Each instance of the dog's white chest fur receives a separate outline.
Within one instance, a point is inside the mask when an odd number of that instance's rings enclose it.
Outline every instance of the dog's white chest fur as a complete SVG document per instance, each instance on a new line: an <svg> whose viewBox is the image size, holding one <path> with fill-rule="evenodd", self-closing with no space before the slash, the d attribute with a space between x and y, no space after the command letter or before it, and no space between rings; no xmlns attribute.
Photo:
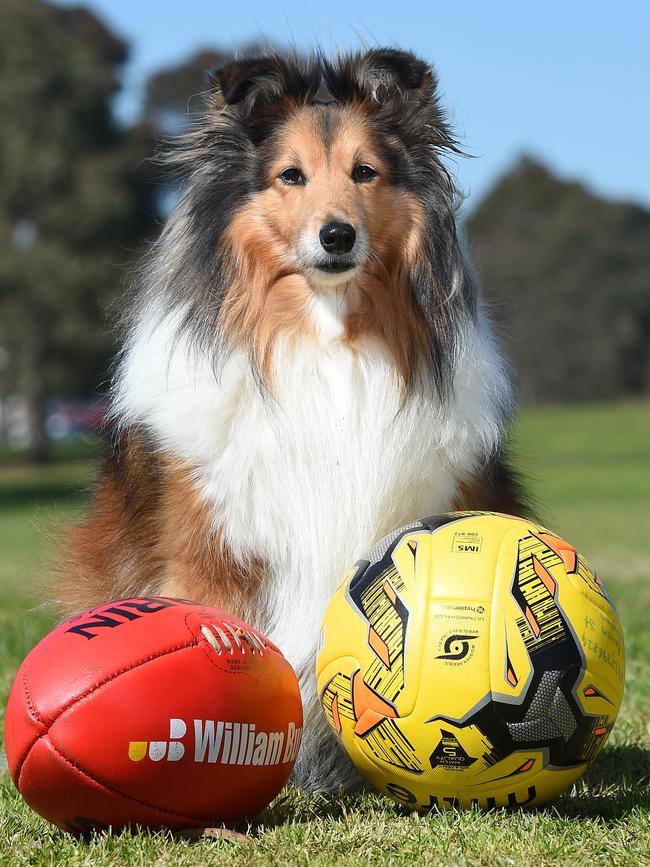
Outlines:
<svg viewBox="0 0 650 867"><path fill-rule="evenodd" d="M467 478L499 439L505 379L490 338L469 324L457 364L454 398L443 408L433 394L417 393L404 403L393 365L383 348L369 340L353 351L337 337L335 320L321 331L321 340L307 339L294 348L277 341L273 397L261 393L245 353L232 353L216 375L208 358L191 349L185 338L175 338L178 319L169 317L161 323L144 317L127 347L116 392L116 410L122 423L145 423L163 448L196 466L196 484L213 510L215 528L219 528L232 552L243 562L255 557L266 565L268 578L251 619L275 641L297 670L303 686L307 717L316 713L312 669L320 622L328 600L344 573L380 537L404 523L451 507L459 478Z"/></svg>

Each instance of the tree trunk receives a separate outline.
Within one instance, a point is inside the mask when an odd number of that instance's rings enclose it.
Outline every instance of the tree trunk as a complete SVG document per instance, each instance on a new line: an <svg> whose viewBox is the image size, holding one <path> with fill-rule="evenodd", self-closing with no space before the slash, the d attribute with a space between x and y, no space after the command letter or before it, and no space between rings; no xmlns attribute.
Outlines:
<svg viewBox="0 0 650 867"><path fill-rule="evenodd" d="M44 463L49 457L48 441L45 424L47 391L45 373L45 339L41 312L33 304L26 311L23 345L23 391L26 408L30 441L28 451L29 461L36 463Z"/></svg>

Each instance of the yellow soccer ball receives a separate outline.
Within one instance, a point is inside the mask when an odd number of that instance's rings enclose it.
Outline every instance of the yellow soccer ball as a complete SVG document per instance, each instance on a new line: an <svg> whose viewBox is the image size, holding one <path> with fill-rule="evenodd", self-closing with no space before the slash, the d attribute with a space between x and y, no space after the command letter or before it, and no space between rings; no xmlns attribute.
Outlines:
<svg viewBox="0 0 650 867"><path fill-rule="evenodd" d="M318 692L327 720L356 767L380 791L415 809L537 805L555 796L579 778L604 745L616 719L624 689L624 645L620 622L601 581L572 546L537 524L507 515L474 512L446 514L420 520L387 536L350 570L329 604L324 620L317 662Z"/></svg>

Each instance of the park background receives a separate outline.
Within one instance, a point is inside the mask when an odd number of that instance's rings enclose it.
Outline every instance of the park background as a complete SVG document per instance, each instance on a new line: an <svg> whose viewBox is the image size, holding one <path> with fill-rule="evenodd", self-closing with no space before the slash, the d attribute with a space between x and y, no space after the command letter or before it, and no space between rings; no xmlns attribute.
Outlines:
<svg viewBox="0 0 650 867"><path fill-rule="evenodd" d="M414 817L370 794L327 803L290 793L253 827L253 844L200 843L144 834L78 843L51 829L21 805L5 774L0 785L0 863L198 863L224 859L233 864L426 863L639 863L650 862L650 684L647 615L650 605L650 118L646 105L650 74L650 7L641 2L514 3L363 2L306 5L298 0L164 3L100 0L82 6L29 0L0 0L0 700L2 707L20 659L54 622L38 593L60 526L82 512L94 474L116 333L111 324L137 258L156 235L177 191L150 159L161 136L179 133L201 105L206 70L258 46L336 49L391 43L414 49L437 66L445 102L469 157L452 163L465 198L460 215L467 244L517 379L522 408L514 432L515 453L549 526L578 546L599 570L620 610L628 649L627 692L621 718L606 750L580 784L550 807L518 818L501 814Z"/></svg>

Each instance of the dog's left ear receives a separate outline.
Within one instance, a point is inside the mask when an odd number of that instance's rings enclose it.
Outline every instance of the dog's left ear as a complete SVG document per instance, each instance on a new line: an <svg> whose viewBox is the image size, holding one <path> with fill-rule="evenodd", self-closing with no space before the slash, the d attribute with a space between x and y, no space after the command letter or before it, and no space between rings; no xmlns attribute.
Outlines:
<svg viewBox="0 0 650 867"><path fill-rule="evenodd" d="M365 53L342 58L334 65L323 59L324 75L329 89L333 97L339 102L368 101L381 104L388 100L398 97L408 100L413 98L426 100L434 97L437 81L434 71L430 66L411 52L385 48L371 50Z"/></svg>
<svg viewBox="0 0 650 867"><path fill-rule="evenodd" d="M411 52L387 48L379 48L360 54L339 57L333 64L322 58L323 74L332 97L339 103L363 106L366 111L402 139L408 148L428 155L429 163L433 158L429 146L440 152L462 153L444 110L439 101L437 75L431 66Z"/></svg>
<svg viewBox="0 0 650 867"><path fill-rule="evenodd" d="M392 95L397 88L404 96L415 95L431 95L437 83L432 68L410 52L387 49L370 50L362 60L362 72L366 82L378 96L375 97L381 99L381 89L385 91L386 95Z"/></svg>

